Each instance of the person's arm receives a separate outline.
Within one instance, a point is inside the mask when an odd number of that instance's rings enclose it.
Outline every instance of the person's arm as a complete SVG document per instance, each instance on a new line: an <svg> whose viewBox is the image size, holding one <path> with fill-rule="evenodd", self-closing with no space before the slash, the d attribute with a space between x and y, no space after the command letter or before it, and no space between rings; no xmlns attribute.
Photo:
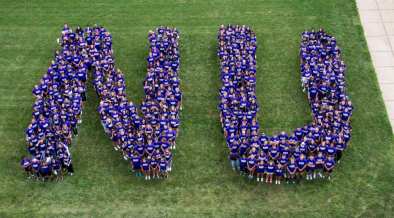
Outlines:
<svg viewBox="0 0 394 218"><path fill-rule="evenodd" d="M307 165L306 163L302 168L301 171L304 171L306 169Z"/></svg>
<svg viewBox="0 0 394 218"><path fill-rule="evenodd" d="M335 164L332 164L332 166L327 168L327 170L332 170L335 166Z"/></svg>
<svg viewBox="0 0 394 218"><path fill-rule="evenodd" d="M287 172L292 175L294 175L294 171L293 173L289 167L288 165L287 168Z"/></svg>
<svg viewBox="0 0 394 218"><path fill-rule="evenodd" d="M331 169L326 165L328 164L324 163L324 167L327 171Z"/></svg>

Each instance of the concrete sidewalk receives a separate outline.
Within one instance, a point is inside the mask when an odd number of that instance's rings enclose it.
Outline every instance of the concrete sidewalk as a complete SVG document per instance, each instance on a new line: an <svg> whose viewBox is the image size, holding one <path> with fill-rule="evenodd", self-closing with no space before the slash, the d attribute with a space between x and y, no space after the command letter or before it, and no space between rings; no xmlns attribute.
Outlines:
<svg viewBox="0 0 394 218"><path fill-rule="evenodd" d="M368 46L377 75L379 84L383 95L384 100L392 127L394 127L394 49L394 0L356 0L357 5Z"/></svg>

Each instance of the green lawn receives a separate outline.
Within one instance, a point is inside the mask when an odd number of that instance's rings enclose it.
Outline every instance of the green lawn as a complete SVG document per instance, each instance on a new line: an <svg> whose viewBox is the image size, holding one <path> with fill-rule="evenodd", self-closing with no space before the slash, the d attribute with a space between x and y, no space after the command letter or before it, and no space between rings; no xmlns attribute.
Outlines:
<svg viewBox="0 0 394 218"><path fill-rule="evenodd" d="M272 216L295 217L394 217L394 165L393 136L370 58L354 0L191 0L134 0L96 1L92 3L74 0L62 1L0 0L0 217L17 216L41 217L68 216L197 217L259 217ZM27 153L25 149L24 130L29 123L33 98L30 91L46 70L57 46L56 39L64 22L73 26L98 23L105 26L112 34L118 67L126 73L127 93L132 100L139 105L143 96L142 82L146 72L147 32L159 25L177 26L181 33L181 75L184 98L180 132L177 142L173 171L168 180L148 182L130 175L128 163L114 150L103 132L96 109L98 101L90 84L80 135L74 141L72 151L76 174L60 183L42 183L27 181L18 165L21 156ZM336 170L332 181L310 182L305 181L298 185L269 186L248 181L232 172L227 160L227 151L218 118L218 89L220 85L218 59L216 55L216 37L218 26L223 23L248 24L257 33L258 45L258 95L261 108L259 119L265 132L272 134L284 130L289 131L310 121L311 117L306 97L301 91L298 58L299 34L307 28L322 26L337 38L348 67L347 74L348 91L355 107L353 119L353 137L340 165Z"/></svg>

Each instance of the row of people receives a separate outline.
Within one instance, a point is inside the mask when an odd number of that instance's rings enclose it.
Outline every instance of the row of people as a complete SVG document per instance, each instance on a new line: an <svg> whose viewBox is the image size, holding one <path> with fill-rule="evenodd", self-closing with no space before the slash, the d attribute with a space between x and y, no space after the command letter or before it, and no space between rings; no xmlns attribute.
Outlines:
<svg viewBox="0 0 394 218"><path fill-rule="evenodd" d="M94 32L94 37L100 44L97 57L93 56L94 86L100 99L98 110L104 130L113 142L115 150L120 150L125 160L130 160L134 172L138 175L144 174L146 180L153 178L166 177L171 170L172 156L171 150L175 148L175 140L178 133L179 119L179 112L181 105L181 99L180 82L178 73L179 67L179 48L178 44L179 34L177 30L169 27L159 27L155 32L149 31L149 54L147 60L147 74L144 83L145 96L140 108L142 112L140 116L135 105L127 100L124 75L120 70L116 69L111 46L111 38L104 28Z"/></svg>
<svg viewBox="0 0 394 218"><path fill-rule="evenodd" d="M25 168L25 172L28 179L32 179L45 181L50 180L63 180L63 176L68 173L69 173L68 168L63 166L61 160L59 159L53 159L50 157L44 160L40 160L35 158L31 158L24 156L23 156L21 160L21 165L24 170Z"/></svg>
<svg viewBox="0 0 394 218"><path fill-rule="evenodd" d="M84 53L80 48L80 43L84 43L84 38L80 35L75 33L65 24L58 42L62 48L55 52L55 57L47 71L41 79L39 84L34 87L32 91L35 101L32 108L32 119L25 132L27 145L27 149L31 157L22 157L21 164L24 170L34 176L44 175L36 166L43 166L46 172L47 167L54 163L59 163L61 169L66 169L70 174L74 173L72 164L71 155L69 151L73 135L78 135L78 124L82 122L81 118L83 103L86 99L86 92L87 68L85 62Z"/></svg>
<svg viewBox="0 0 394 218"><path fill-rule="evenodd" d="M350 139L351 132L350 119L353 107L346 93L345 78L345 66L341 58L341 53L336 43L335 38L327 34L323 30L303 32L300 49L302 86L307 94L312 113L312 123L296 129L289 135L283 132L271 137L259 133L260 126L256 116L259 110L256 94L256 56L257 42L255 33L247 26L230 25L226 26L221 25L218 35L218 55L220 59L220 63L222 86L220 90L220 101L219 105L220 119L227 145L230 151L229 158L233 169L238 170L252 178L257 177L257 181L264 181L263 176L267 175L265 181L272 182L272 178L275 174L278 184L283 177L294 183L295 178L304 177L308 180L315 179L317 175L323 177L322 171L326 172L327 178L339 160Z"/></svg>

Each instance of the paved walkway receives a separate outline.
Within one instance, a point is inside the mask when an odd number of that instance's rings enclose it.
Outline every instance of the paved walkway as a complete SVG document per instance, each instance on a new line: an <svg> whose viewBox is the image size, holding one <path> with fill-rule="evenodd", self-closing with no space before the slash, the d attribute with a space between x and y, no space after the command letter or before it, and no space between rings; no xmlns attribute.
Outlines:
<svg viewBox="0 0 394 218"><path fill-rule="evenodd" d="M364 30L364 32L375 69L383 96L393 131L394 131L394 0L356 0L361 20Z"/></svg>

